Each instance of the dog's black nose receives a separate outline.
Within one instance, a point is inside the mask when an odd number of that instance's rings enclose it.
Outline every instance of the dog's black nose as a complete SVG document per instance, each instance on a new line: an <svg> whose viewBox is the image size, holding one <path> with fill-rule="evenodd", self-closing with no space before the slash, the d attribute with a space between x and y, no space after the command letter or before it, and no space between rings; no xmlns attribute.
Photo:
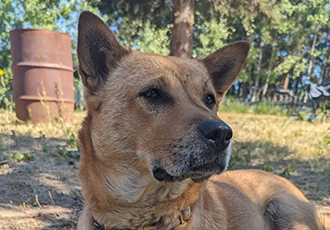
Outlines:
<svg viewBox="0 0 330 230"><path fill-rule="evenodd" d="M226 149L229 144L232 137L232 131L230 127L228 125L221 121L222 122L216 121L203 121L198 127L198 129L203 136L209 140L213 142L218 149Z"/></svg>

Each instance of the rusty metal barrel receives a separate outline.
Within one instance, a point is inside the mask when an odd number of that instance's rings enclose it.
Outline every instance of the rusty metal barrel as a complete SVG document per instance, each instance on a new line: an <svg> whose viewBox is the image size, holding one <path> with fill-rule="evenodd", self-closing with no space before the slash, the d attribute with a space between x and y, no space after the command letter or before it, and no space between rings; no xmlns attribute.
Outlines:
<svg viewBox="0 0 330 230"><path fill-rule="evenodd" d="M10 32L11 52L12 58L13 86L16 116L21 120L25 121L30 120L34 123L44 122L48 122L52 119L63 119L63 121L69 122L73 119L74 105L73 76L71 45L71 39L68 34L59 32L37 29L17 29Z"/></svg>

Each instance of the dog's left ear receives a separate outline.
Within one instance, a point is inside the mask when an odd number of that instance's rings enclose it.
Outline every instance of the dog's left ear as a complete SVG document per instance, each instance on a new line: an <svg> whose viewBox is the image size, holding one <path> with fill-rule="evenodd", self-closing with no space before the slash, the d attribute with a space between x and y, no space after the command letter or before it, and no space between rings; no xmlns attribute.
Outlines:
<svg viewBox="0 0 330 230"><path fill-rule="evenodd" d="M110 75L112 70L116 68L120 59L130 52L123 47L122 47L106 24L102 20L92 13L84 10L79 17L78 34L78 47L79 71L85 86L90 92L94 92L104 85Z"/></svg>
<svg viewBox="0 0 330 230"><path fill-rule="evenodd" d="M244 64L247 57L250 46L248 42L241 41L239 42L233 43L217 50L203 59L202 60L207 69L217 93L217 98L222 98L235 81L241 70Z"/></svg>

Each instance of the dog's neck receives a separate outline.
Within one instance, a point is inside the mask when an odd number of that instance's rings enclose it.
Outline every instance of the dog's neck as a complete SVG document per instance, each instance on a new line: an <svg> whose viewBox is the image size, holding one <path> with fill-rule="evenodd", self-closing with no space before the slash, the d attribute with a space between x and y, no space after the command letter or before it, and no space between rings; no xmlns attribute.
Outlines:
<svg viewBox="0 0 330 230"><path fill-rule="evenodd" d="M81 150L80 168L84 169L88 168L92 170L84 171L80 169L80 177L85 178L82 182L84 200L87 203L92 214L100 223L104 224L111 229L129 229L147 225L153 225L160 222L167 224L177 219L183 210L195 203L199 196L199 191L202 185L195 183L190 180L168 183L160 183L154 180L149 173L142 173L145 169L142 164L137 163L134 167L119 164L114 168L108 168L104 162L100 162L94 152L93 144L88 125L83 125L84 129L89 129L80 132ZM85 121L88 123L90 118L88 116ZM126 172L121 170L125 168Z"/></svg>
<svg viewBox="0 0 330 230"><path fill-rule="evenodd" d="M194 208L193 204L192 206L189 206L181 212L178 218L167 224L164 224L163 221L159 221L159 222L152 226L142 226L138 228L133 228L136 230L173 230L177 227L179 226L183 226L188 225L189 220L191 216L192 211ZM102 224L97 221L95 217L92 217L93 225L96 229L97 230L109 230L109 229L106 224Z"/></svg>
<svg viewBox="0 0 330 230"><path fill-rule="evenodd" d="M90 198L84 196L85 200L89 205L90 209L97 221L105 225L111 229L126 229L137 228L141 226L161 226L169 224L176 221L184 209L194 204L198 198L199 193L191 192L198 190L202 186L191 181L187 181L168 183L159 183L152 180L149 183L145 182L145 186L143 190L143 182L131 181L119 190L115 188L122 183L125 178L117 178L117 184L110 184L109 180L113 179L112 175L99 175L90 180L91 184L86 184L84 191L89 188L93 188L89 193ZM98 185L93 183L97 178L106 178ZM97 185L108 191L98 193L94 192L102 189L96 189ZM125 192L125 190L129 191L131 188L135 192ZM102 168L103 173L108 171ZM137 176L135 180L140 180ZM137 190L135 186L139 188Z"/></svg>
<svg viewBox="0 0 330 230"><path fill-rule="evenodd" d="M117 203L122 203L130 205L135 204L141 204L144 206L154 206L160 202L176 198L181 195L189 184L191 183L189 179L181 182L167 183L158 182L153 178L148 169L143 162L138 162L133 165L125 162L125 160L119 164L111 167L102 162L98 162L96 158L93 165L97 169L98 177L102 179L102 183L107 189L112 196L116 198Z"/></svg>

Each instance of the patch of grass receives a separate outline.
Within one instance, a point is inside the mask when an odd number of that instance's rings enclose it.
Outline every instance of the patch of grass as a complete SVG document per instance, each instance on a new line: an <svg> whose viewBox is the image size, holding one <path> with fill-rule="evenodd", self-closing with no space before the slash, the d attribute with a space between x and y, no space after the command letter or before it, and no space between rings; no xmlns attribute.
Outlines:
<svg viewBox="0 0 330 230"><path fill-rule="evenodd" d="M257 169L269 172L273 172L274 168L273 164L269 163L267 163L263 165L257 166Z"/></svg>
<svg viewBox="0 0 330 230"><path fill-rule="evenodd" d="M81 153L80 150L78 138L73 134L71 134L66 140L64 145L58 145L56 146L56 150L52 152L53 155L59 157L70 158L75 158L79 159Z"/></svg>
<svg viewBox="0 0 330 230"><path fill-rule="evenodd" d="M80 152L80 151L69 150L65 145L63 146L59 145L58 144L57 149L54 153L55 157L56 156L67 158L73 157L71 158L77 158L77 159L79 158L81 153Z"/></svg>
<svg viewBox="0 0 330 230"><path fill-rule="evenodd" d="M328 160L330 161L330 123L326 123L318 121L312 123L300 120L296 120L281 116L258 115L246 114L245 115L224 113L220 112L219 117L227 123L233 130L234 134L232 148L232 155L231 166L242 168L262 166L267 163L283 160L291 160L293 159L305 161L315 160L321 163L319 170L325 167ZM285 170L284 175L291 171ZM274 166L273 169L281 170ZM270 170L266 164L267 170Z"/></svg>
<svg viewBox="0 0 330 230"><path fill-rule="evenodd" d="M282 115L284 114L280 107L266 102L265 101L253 106L252 105L252 109L254 114L261 114L278 115Z"/></svg>
<svg viewBox="0 0 330 230"><path fill-rule="evenodd" d="M323 142L325 147L328 148L330 148L330 135L325 135L324 138Z"/></svg>
<svg viewBox="0 0 330 230"><path fill-rule="evenodd" d="M28 135L33 137L39 140L42 146L45 139L50 138L70 138L71 134L77 136L78 130L80 129L82 121L86 114L85 112L75 112L74 117L73 123L56 122L54 121L50 123L42 123L34 125L30 122L25 123L17 119L15 113L11 112L7 121L6 119L6 114L0 112L0 133L6 135L10 135L21 136Z"/></svg>
<svg viewBox="0 0 330 230"><path fill-rule="evenodd" d="M243 114L251 113L252 111L250 106L237 101L234 101L230 100L220 105L220 111L223 112L232 112L236 113Z"/></svg>
<svg viewBox="0 0 330 230"><path fill-rule="evenodd" d="M274 105L265 101L258 104L252 105L246 104L238 101L234 99L229 99L224 102L224 103L220 105L220 107L219 111L221 112L225 112L243 114L250 114L271 115L286 115L287 113L286 109L284 109L277 105Z"/></svg>
<svg viewBox="0 0 330 230"><path fill-rule="evenodd" d="M290 173L296 172L296 166L294 164L290 163L284 167L282 171L282 172L279 173L280 176L284 177L288 177L292 174Z"/></svg>
<svg viewBox="0 0 330 230"><path fill-rule="evenodd" d="M47 151L46 137L45 134L44 135L42 131L39 131L39 137L36 139L40 142L39 143L42 147L42 151L45 152Z"/></svg>
<svg viewBox="0 0 330 230"><path fill-rule="evenodd" d="M85 116L85 112L78 112L74 114L75 118L72 124L61 122L42 123L34 125L30 122L23 123L17 119L14 113L10 113L9 119L4 119L8 115L0 112L0 159L10 159L18 161L30 161L34 155L30 153L53 153L58 156L61 156L79 158L80 152L77 138L77 134L81 126L82 121ZM16 153L23 151L25 153ZM34 149L31 149L32 145Z"/></svg>
<svg viewBox="0 0 330 230"><path fill-rule="evenodd" d="M78 139L73 134L66 140L66 144L64 145L57 145L56 152L55 150L54 155L62 157L66 157L79 158L81 153L80 151Z"/></svg>

